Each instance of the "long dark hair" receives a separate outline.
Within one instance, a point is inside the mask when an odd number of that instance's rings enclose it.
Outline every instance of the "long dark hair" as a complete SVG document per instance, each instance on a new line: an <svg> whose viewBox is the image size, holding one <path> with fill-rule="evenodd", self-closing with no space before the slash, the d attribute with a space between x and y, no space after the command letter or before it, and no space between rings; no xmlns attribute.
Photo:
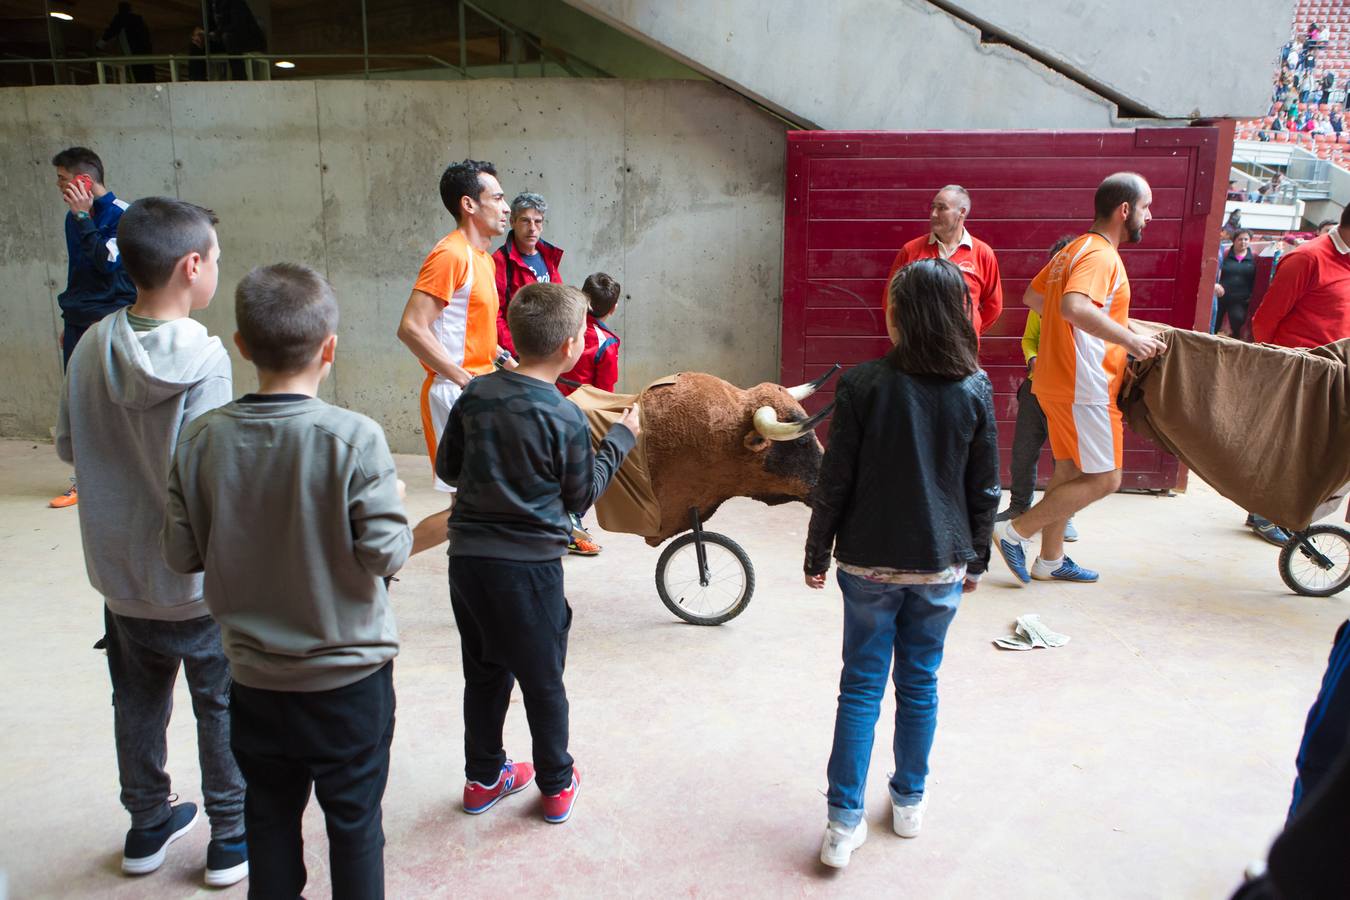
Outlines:
<svg viewBox="0 0 1350 900"><path fill-rule="evenodd" d="M928 375L958 381L979 370L977 336L971 321L971 295L960 269L948 261L934 258L919 260L898 271L889 286L890 312L900 339L886 358L894 368L912 375Z"/></svg>

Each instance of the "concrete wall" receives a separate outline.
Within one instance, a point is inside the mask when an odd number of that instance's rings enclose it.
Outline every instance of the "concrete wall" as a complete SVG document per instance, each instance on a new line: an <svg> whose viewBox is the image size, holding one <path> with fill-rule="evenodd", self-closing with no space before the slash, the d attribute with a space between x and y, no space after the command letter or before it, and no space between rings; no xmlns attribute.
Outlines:
<svg viewBox="0 0 1350 900"><path fill-rule="evenodd" d="M1270 104L1271 84L1277 53L1289 35L1296 0L1226 0L1222 3L1192 3L1173 0L1133 0L1129 3L1067 2L1055 4L1052 12L1041 4L1015 0L944 0L941 4L1046 55L1058 69L1079 73L1159 116L1177 118L1250 117L1264 115Z"/></svg>
<svg viewBox="0 0 1350 900"><path fill-rule="evenodd" d="M1005 46L980 44L978 30L921 0L842 0L826 4L804 0L775 4L738 0L685 0L677 4L648 0L566 0L566 2L658 47L800 124L827 129L1105 128L1114 125L1114 106L1081 86Z"/></svg>
<svg viewBox="0 0 1350 900"><path fill-rule="evenodd" d="M1181 118L1256 115L1268 106L1275 54L1287 35L1294 0L1238 0L1200 5L1161 0L1114 4L1073 0L1052 6L1023 0L847 0L825 3L800 0L772 4L751 0L565 0L569 3L675 56L714 79L730 85L800 123L829 129L984 128L1108 128L1119 97L1129 101L1129 115ZM996 43L980 44L980 22L1030 50L1028 54Z"/></svg>
<svg viewBox="0 0 1350 900"><path fill-rule="evenodd" d="M339 359L325 396L380 420L396 450L416 453L424 447L416 408L420 369L393 333L422 257L453 224L436 191L445 163L468 156L496 161L506 191L539 190L551 204L545 236L565 248L562 275L577 285L592 271L605 270L621 281L625 293L611 322L623 340L620 388L636 390L652 378L677 370L708 370L743 385L771 379L777 371L784 145L784 125L720 86L699 82L547 80L443 83L375 81L36 88L0 90L0 187L10 206L9 225L0 232L0 295L6 326L0 333L6 377L0 380L0 436L46 436L53 421L62 376L54 337L59 323L55 297L66 281L62 213L49 158L66 145L85 144L98 149L108 168L108 186L125 199L164 193L212 207L221 216L222 278L216 302L199 316L215 334L233 332L233 285L253 265L282 260L304 261L327 273L343 304ZM236 394L255 384L251 369L235 357Z"/></svg>

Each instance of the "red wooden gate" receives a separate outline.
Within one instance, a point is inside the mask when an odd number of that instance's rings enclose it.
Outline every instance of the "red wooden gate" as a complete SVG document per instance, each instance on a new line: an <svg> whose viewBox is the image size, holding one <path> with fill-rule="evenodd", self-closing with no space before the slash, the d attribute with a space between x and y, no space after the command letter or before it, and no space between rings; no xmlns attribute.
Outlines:
<svg viewBox="0 0 1350 900"><path fill-rule="evenodd" d="M981 359L995 387L1005 483L1015 415L1015 393L1026 371L1019 343L1027 314L1020 298L1059 236L1081 234L1091 225L1093 192L1104 176L1119 170L1139 171L1153 187L1153 217L1140 244L1121 249L1132 290L1131 316L1186 327L1205 327L1209 321L1211 284L1221 202L1215 205L1220 150L1231 152L1231 136L1213 126L1088 132L792 132L788 133L781 374L784 385L810 380L836 362L847 366L882 355L889 346L882 316L884 278L901 244L928 231L927 206L938 189L949 182L963 185L973 197L967 230L991 245L999 261L1005 298L1004 313L981 341ZM1167 489L1185 482L1176 459L1127 431L1124 480L1125 488ZM807 401L812 412L833 400L828 389ZM1042 461L1042 474L1048 477L1048 450Z"/></svg>

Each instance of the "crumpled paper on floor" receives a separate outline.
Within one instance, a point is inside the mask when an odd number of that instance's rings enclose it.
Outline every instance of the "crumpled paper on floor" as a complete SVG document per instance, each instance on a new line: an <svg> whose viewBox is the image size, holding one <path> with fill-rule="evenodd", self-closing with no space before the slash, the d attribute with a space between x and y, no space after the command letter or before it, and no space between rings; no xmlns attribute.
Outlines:
<svg viewBox="0 0 1350 900"><path fill-rule="evenodd" d="M1025 614L1016 620L1015 633L992 641L997 647L1009 650L1031 650L1037 648L1052 648L1061 646L1069 642L1070 637L1053 631L1041 622L1038 614Z"/></svg>

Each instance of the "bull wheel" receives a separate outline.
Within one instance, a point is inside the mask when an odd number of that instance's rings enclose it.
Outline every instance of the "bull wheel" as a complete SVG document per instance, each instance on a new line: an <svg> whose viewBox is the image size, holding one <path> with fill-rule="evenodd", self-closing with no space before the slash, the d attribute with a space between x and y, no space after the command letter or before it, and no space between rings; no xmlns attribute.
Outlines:
<svg viewBox="0 0 1350 900"><path fill-rule="evenodd" d="M1283 581L1295 592L1306 596L1323 597L1331 596L1350 586L1350 530L1334 525L1314 525L1305 531L1296 533L1281 551L1278 565Z"/></svg>
<svg viewBox="0 0 1350 900"><path fill-rule="evenodd" d="M659 596L669 610L684 621L698 625L719 625L739 615L750 602L755 586L753 565L744 550L734 541L719 533L701 532L702 553L706 561L706 572L700 573L699 534L687 533L674 540L662 553L657 563L655 579Z"/></svg>

